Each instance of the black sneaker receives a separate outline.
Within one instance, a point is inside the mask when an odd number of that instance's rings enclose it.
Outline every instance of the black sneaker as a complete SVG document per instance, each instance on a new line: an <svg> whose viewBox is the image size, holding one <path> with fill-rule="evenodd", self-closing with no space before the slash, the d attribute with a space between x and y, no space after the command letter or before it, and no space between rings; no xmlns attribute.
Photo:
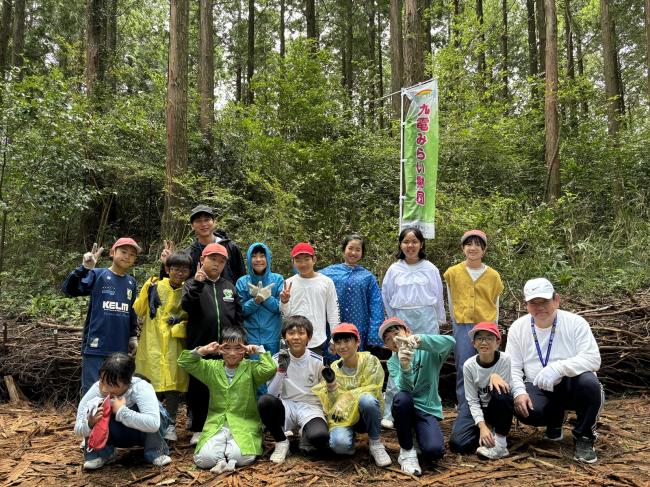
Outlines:
<svg viewBox="0 0 650 487"><path fill-rule="evenodd" d="M574 460L580 462L587 463L591 464L597 462L597 456L593 444L594 440L584 437L575 437L574 439L575 449Z"/></svg>
<svg viewBox="0 0 650 487"><path fill-rule="evenodd" d="M544 439L551 441L558 442L562 441L564 437L563 430L561 426L555 427L548 426L544 435Z"/></svg>

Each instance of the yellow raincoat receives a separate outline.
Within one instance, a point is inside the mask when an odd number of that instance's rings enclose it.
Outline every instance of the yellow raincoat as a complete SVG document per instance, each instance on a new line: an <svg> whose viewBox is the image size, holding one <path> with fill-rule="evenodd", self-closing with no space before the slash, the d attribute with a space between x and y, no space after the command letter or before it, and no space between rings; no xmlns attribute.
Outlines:
<svg viewBox="0 0 650 487"><path fill-rule="evenodd" d="M350 376L343 373L339 365L343 359L336 360L331 366L335 373L338 386L334 391L328 392L326 382L323 380L311 389L320 399L328 419L329 428L354 426L359 420L360 416L358 405L360 396L364 394L370 394L377 398L382 412L384 404L382 390L384 379L384 372L379 359L367 352L357 352L358 360L356 373Z"/></svg>
<svg viewBox="0 0 650 487"><path fill-rule="evenodd" d="M187 314L181 307L182 286L176 289L172 288L167 277L161 280L153 276L144 285L133 306L139 318L144 320L136 356L136 372L146 376L151 382L156 392L174 391L187 392L189 376L176 362L185 345ZM155 317L150 318L148 297L150 286L155 283L161 304L157 309ZM174 317L178 323L170 326L168 322L169 317Z"/></svg>

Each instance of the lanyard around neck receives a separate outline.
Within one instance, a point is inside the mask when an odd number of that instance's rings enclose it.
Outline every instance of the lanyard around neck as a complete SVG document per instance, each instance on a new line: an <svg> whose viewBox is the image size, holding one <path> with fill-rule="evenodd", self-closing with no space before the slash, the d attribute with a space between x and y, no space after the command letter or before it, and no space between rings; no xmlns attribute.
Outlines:
<svg viewBox="0 0 650 487"><path fill-rule="evenodd" d="M531 329L539 359L543 367L547 366L549 359L553 341L556 329L557 319L557 313L554 319L549 338L545 360L542 356L541 348L540 346L535 328L535 320L531 315Z"/></svg>

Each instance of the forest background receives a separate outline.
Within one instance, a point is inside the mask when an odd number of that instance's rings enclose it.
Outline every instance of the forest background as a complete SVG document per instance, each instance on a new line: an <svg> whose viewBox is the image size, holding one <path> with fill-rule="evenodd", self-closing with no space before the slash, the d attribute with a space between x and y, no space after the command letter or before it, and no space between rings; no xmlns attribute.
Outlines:
<svg viewBox="0 0 650 487"><path fill-rule="evenodd" d="M117 236L133 235L146 250L134 272L140 282L155 271L163 237L179 243L189 239L188 210L199 202L215 206L220 224L244 250L253 241L264 240L272 247L274 271L290 274L290 246L304 239L315 244L321 266L340 260L339 239L351 230L365 235L371 243L363 263L381 279L397 248L399 180L399 95L389 93L431 77L438 79L440 96L440 149L435 240L427 242L427 257L442 270L461 259L459 239L464 230L479 227L489 234L488 261L506 281L505 306L516 307L524 280L542 275L551 279L561 292L590 301L643 288L650 283L650 69L650 0L321 0L2 0L0 31L0 312L4 317L21 313L79 322L85 314L85 301L65 298L57 291L63 278L96 241L109 247Z"/></svg>

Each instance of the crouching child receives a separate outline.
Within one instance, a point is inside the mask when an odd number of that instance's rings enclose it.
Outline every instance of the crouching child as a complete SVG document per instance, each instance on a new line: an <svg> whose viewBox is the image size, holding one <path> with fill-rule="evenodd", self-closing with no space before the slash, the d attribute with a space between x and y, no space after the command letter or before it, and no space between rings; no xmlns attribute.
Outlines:
<svg viewBox="0 0 650 487"><path fill-rule="evenodd" d="M348 323L341 323L332 330L333 351L341 357L329 367L324 368L322 372L323 381L312 389L318 396L327 415L330 432L330 447L336 454L354 455L354 438L356 432L368 432L369 450L377 466L384 467L391 465L391 460L380 438L381 420L383 405L382 388L384 380L384 372L379 359L367 352L357 352L360 342L360 335L355 325Z"/></svg>
<svg viewBox="0 0 650 487"><path fill-rule="evenodd" d="M443 418L441 401L438 390L438 386L440 370L455 342L453 337L446 335L413 334L403 320L393 317L384 321L380 328L379 333L387 348L393 352L387 364L389 374L394 379L398 392L393 399L392 410L396 432L400 446L398 461L403 471L412 475L421 475L422 472L414 445L413 430L423 458L427 463L439 459L444 455L444 438L439 423Z"/></svg>
<svg viewBox="0 0 650 487"><path fill-rule="evenodd" d="M513 399L511 393L511 361L507 354L497 351L502 339L497 325L492 322L480 322L469 331L469 337L478 354L466 360L463 367L465 394L472 417L465 417L462 411L457 416L450 440L450 450L460 453L469 453L475 450L478 455L490 459L503 458L509 456L506 437L510 430L513 416Z"/></svg>
<svg viewBox="0 0 650 487"><path fill-rule="evenodd" d="M160 404L153 388L147 381L133 375L135 371L135 362L133 357L123 353L114 353L105 359L99 370L99 380L92 385L79 404L74 431L76 435L85 439L83 468L87 470L99 469L116 458L115 448L126 448L136 446L144 446L144 460L159 467L169 464L171 460L168 447L162 435L166 429L168 416Z"/></svg>
<svg viewBox="0 0 650 487"><path fill-rule="evenodd" d="M245 331L240 326L223 330L221 344L215 342L189 350L184 350L177 361L188 373L206 385L209 391L208 415L194 454L194 462L199 468L208 469L217 474L250 464L262 453L261 423L256 404L256 389L274 376L276 368L270 353L265 351L263 346L246 344ZM202 356L220 354L224 359L214 360L205 360ZM247 355L259 354L259 360L250 360L243 357Z"/></svg>

